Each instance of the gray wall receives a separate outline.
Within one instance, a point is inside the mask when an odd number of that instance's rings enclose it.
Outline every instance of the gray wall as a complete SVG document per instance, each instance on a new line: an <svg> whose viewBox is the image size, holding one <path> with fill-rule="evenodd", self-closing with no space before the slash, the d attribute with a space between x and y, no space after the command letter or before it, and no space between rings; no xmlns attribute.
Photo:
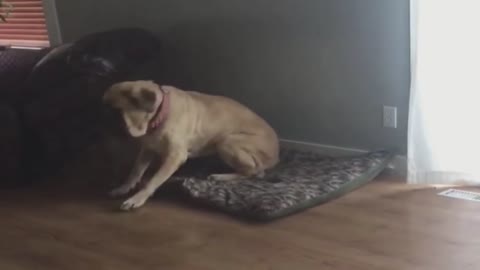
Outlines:
<svg viewBox="0 0 480 270"><path fill-rule="evenodd" d="M250 106L269 121L278 131L283 138L338 146L368 149L389 147L406 154L407 119L409 87L409 0L184 0L143 0L139 1L123 0L57 0L57 8L61 31L64 41L70 41L90 32L121 26L143 26L155 32L174 49L175 62L181 64L182 86L233 97ZM398 106L398 129L386 129L382 127L382 105Z"/></svg>

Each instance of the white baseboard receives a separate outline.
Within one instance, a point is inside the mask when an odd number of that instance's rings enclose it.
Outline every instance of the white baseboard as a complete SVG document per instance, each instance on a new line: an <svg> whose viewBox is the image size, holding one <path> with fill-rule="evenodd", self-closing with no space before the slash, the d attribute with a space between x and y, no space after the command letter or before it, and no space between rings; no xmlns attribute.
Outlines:
<svg viewBox="0 0 480 270"><path fill-rule="evenodd" d="M323 155L336 157L339 156L346 156L354 154L359 154L368 152L367 150L351 148L341 147L331 145L327 145L307 142L291 140L281 139L279 144L284 148L297 150L302 151L311 151Z"/></svg>
<svg viewBox="0 0 480 270"><path fill-rule="evenodd" d="M280 139L280 144L283 148L292 149L302 151L311 151L322 155L334 157L348 156L353 155L362 154L368 152L368 150L328 145L307 142L284 139ZM406 177L407 173L407 160L406 156L396 155L388 166L387 168L396 175L402 177Z"/></svg>

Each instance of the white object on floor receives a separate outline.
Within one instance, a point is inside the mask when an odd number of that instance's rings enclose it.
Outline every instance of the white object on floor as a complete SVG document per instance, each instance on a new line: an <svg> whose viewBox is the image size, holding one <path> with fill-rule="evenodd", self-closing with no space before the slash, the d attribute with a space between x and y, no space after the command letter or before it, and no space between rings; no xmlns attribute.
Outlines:
<svg viewBox="0 0 480 270"><path fill-rule="evenodd" d="M449 189L439 193L438 194L438 195L459 199L467 200L471 201L480 202L480 193L476 192L467 191L455 189Z"/></svg>

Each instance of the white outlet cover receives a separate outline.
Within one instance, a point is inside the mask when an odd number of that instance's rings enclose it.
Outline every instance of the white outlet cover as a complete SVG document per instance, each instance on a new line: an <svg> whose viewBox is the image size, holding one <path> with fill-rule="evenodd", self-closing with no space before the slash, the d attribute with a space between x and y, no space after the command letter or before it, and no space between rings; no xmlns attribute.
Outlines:
<svg viewBox="0 0 480 270"><path fill-rule="evenodd" d="M383 111L383 126L389 128L397 128L397 107L389 106L384 106Z"/></svg>

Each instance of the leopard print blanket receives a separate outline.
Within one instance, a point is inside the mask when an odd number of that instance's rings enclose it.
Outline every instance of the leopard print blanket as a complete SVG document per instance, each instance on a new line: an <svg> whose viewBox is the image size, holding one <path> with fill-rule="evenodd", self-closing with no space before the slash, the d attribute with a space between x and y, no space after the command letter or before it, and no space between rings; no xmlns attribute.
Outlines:
<svg viewBox="0 0 480 270"><path fill-rule="evenodd" d="M313 153L309 153L292 150L282 150L280 163L260 179L256 178L234 181L227 181L207 180L207 176L211 173L228 172L218 160L211 160L196 161L186 165L180 172L171 179L175 182L180 181L183 189L194 199L205 203L230 213L258 220L269 220L285 216L314 206L345 194L365 184L377 176L387 165L391 157L389 151L376 151L352 157L332 158Z"/></svg>

